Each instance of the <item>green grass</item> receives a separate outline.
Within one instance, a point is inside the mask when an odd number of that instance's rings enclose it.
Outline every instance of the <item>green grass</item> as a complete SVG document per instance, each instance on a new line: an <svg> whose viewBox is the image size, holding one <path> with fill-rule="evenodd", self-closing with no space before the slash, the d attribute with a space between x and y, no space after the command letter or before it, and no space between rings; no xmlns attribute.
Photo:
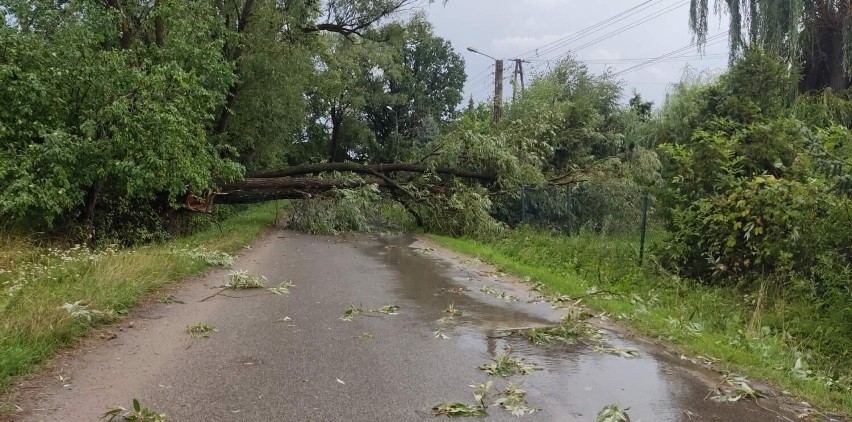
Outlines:
<svg viewBox="0 0 852 422"><path fill-rule="evenodd" d="M17 376L28 372L60 349L71 345L98 325L118 318L153 292L184 277L201 273L212 266L201 256L204 252L217 251L233 253L247 245L273 224L277 214L275 204L266 204L249 208L203 231L162 244L118 250L105 249L93 252L85 249L63 250L37 246L28 241L0 234L0 391L4 391ZM85 307L80 315L74 317L62 305L78 303ZM0 414L3 410L4 404L0 401ZM21 289L11 288L17 284Z"/></svg>
<svg viewBox="0 0 852 422"><path fill-rule="evenodd" d="M795 347L798 343L783 332L762 327L760 322L773 308L766 307L755 313L756 297L729 289L708 287L689 280L683 280L663 271L651 256L641 268L637 262L639 239L596 235L589 233L569 237L537 231L527 228L519 228L500 238L487 241L437 236L430 236L438 243L462 253L479 257L505 271L543 284L547 293L580 296L594 289L616 292L614 297L592 296L582 299L586 306L603 312L645 335L658 338L689 356L705 356L717 359L719 368L770 382L822 409L852 415L852 394L848 389L848 382L830 385L829 378L819 375L834 373L839 365L825 364L831 359L797 351ZM799 356L812 373L808 375L795 371L794 367Z"/></svg>

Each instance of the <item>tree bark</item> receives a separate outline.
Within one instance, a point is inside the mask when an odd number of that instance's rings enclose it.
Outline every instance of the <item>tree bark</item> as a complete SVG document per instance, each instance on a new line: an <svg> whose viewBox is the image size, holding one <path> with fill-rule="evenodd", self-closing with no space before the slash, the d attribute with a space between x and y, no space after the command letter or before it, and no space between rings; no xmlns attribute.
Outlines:
<svg viewBox="0 0 852 422"><path fill-rule="evenodd" d="M226 95L226 103L222 108L216 121L214 128L214 134L224 134L233 115L233 110L242 85L238 80L230 86ZM245 0L237 21L237 35L241 38L246 31L253 11L254 0ZM235 73L239 78L241 69L240 60L245 51L244 44L241 40L232 52L228 52L229 48L226 44L223 54L226 58L234 63L235 69Z"/></svg>
<svg viewBox="0 0 852 422"><path fill-rule="evenodd" d="M332 107L331 113L332 127L328 153L328 162L333 163L337 162L339 157L337 155L339 147L343 120L343 112L337 107Z"/></svg>
<svg viewBox="0 0 852 422"><path fill-rule="evenodd" d="M364 180L356 181L325 179L284 177L280 178L250 178L242 181L225 184L220 191L223 192L215 196L215 204L238 204L262 202L279 199L305 199L337 189L356 188L373 184L383 188L392 188L391 184L379 179Z"/></svg>
<svg viewBox="0 0 852 422"><path fill-rule="evenodd" d="M286 167L281 169L248 173L247 178L277 178L329 172L348 172L371 175L377 173L385 174L397 172L420 173L427 173L431 172L444 175L479 180L483 182L493 182L497 179L495 174L441 167L432 168L421 164L401 163L369 165L347 162L331 163L309 164Z"/></svg>
<svg viewBox="0 0 852 422"><path fill-rule="evenodd" d="M163 17L160 13L161 3L162 0L156 0L154 8L157 15L154 22L155 30L155 42L158 47L164 47L165 43L165 25Z"/></svg>

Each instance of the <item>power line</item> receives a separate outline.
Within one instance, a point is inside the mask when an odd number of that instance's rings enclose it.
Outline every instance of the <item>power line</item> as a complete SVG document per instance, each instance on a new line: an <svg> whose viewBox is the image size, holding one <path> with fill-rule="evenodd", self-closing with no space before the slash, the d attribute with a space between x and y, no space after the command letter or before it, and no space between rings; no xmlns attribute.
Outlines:
<svg viewBox="0 0 852 422"><path fill-rule="evenodd" d="M621 12L602 21L589 26L577 32L541 46L518 55L516 56L519 58L533 54L536 56L540 55L539 50L545 49L557 44L570 42L570 40L599 29L605 26L614 20L628 14L634 14L646 9L663 1L664 0L648 0L638 5ZM653 5L649 5L649 3L654 3ZM636 10L641 8L643 10Z"/></svg>
<svg viewBox="0 0 852 422"><path fill-rule="evenodd" d="M696 47L694 42L688 45L661 55L649 60L620 71L613 74L614 77L620 76L633 71L643 68L661 61L675 55L684 53ZM723 39L722 37L728 35L729 31L726 31L707 38L706 41L717 41Z"/></svg>
<svg viewBox="0 0 852 422"><path fill-rule="evenodd" d="M663 9L642 17L621 27L585 43L578 47L571 49L564 54L557 55L556 57L561 58L566 56L572 52L575 52L591 46L605 40L621 34L631 29L635 28L653 20L663 16L685 6L689 3L689 0L683 0L678 3L668 6ZM548 54L558 49L552 48L542 54ZM571 44L577 40L573 40L565 44L564 46Z"/></svg>

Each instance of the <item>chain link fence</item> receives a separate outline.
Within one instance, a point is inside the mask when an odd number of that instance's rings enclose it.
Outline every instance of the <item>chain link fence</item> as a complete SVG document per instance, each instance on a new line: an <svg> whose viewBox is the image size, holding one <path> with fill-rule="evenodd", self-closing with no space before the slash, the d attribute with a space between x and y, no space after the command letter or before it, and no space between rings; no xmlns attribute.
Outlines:
<svg viewBox="0 0 852 422"><path fill-rule="evenodd" d="M584 231L605 235L624 237L635 237L640 253L640 261L647 237L654 232L662 232L662 222L656 210L654 198L646 190L633 186L579 185L571 186L527 187L515 195L507 195L496 200L494 216L499 220L513 227L522 224L571 236Z"/></svg>

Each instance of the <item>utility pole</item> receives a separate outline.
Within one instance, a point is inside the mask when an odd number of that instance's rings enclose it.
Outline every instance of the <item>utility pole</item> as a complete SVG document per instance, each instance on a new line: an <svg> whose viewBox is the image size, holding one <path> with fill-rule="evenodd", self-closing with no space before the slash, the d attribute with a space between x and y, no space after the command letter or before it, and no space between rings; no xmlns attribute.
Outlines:
<svg viewBox="0 0 852 422"><path fill-rule="evenodd" d="M494 104L494 123L498 124L502 116L503 90L503 69L504 61L497 59L495 62L495 81Z"/></svg>
<svg viewBox="0 0 852 422"><path fill-rule="evenodd" d="M525 89L525 83L524 76L523 65L526 61L519 59L511 59L515 64L513 75L513 95L512 100L514 104L517 96L517 91L518 81L520 78L521 94Z"/></svg>
<svg viewBox="0 0 852 422"><path fill-rule="evenodd" d="M468 47L467 50L471 52L485 56L495 61L495 70L494 74L495 78L494 87L494 105L493 118L495 124L499 123L502 116L503 90L503 81L504 61L483 53L472 47Z"/></svg>

